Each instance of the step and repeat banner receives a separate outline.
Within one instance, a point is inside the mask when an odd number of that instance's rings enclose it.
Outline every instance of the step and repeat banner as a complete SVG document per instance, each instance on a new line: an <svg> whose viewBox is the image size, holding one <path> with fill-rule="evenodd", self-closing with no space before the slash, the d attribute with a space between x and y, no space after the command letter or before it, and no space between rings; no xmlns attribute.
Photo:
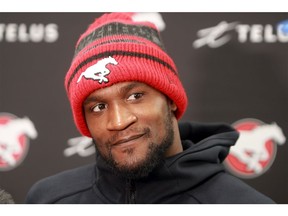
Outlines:
<svg viewBox="0 0 288 216"><path fill-rule="evenodd" d="M189 106L182 120L188 120L202 122L222 122L229 123L238 130L242 136L225 161L225 168L231 173L279 203L288 203L288 144L286 140L288 130L288 13L136 13L137 18L149 20L157 25L162 34L162 38L169 54L174 58L189 99ZM94 19L103 14L99 13L0 13L0 186L12 195L16 203L24 203L25 197L30 187L38 180L61 171L93 162L95 150L89 138L80 136L74 125L70 108L64 87L64 78L72 59L76 42L80 35Z"/></svg>

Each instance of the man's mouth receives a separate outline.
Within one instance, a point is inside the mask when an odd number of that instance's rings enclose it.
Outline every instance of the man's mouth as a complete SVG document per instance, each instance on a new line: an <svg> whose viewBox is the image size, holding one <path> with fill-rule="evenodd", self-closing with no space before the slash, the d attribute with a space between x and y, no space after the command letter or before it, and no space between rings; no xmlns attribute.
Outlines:
<svg viewBox="0 0 288 216"><path fill-rule="evenodd" d="M136 141L141 138L144 137L145 133L143 134L138 134L125 137L123 137L119 139L118 139L111 145L113 146L117 146L126 144L130 144L131 142L131 144L135 141Z"/></svg>

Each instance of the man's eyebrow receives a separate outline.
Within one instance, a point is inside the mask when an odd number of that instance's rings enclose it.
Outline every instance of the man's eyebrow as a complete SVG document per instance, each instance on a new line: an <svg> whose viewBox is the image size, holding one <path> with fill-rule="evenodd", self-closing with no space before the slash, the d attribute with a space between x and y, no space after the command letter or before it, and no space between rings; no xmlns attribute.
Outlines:
<svg viewBox="0 0 288 216"><path fill-rule="evenodd" d="M129 84L124 86L119 89L120 94L124 94L128 92L134 88L139 86L144 85L138 82L132 82L130 83Z"/></svg>
<svg viewBox="0 0 288 216"><path fill-rule="evenodd" d="M88 104L91 102L100 101L101 101L101 98L96 96L89 96L84 100L83 105Z"/></svg>
<svg viewBox="0 0 288 216"><path fill-rule="evenodd" d="M122 87L118 90L120 94L124 94L128 92L134 88L140 86L144 84L137 82L132 82ZM105 99L105 97L101 95L102 96L96 95L98 96L91 95L93 96L88 96L84 101L83 103L84 105L89 103L91 102L100 101L104 101Z"/></svg>

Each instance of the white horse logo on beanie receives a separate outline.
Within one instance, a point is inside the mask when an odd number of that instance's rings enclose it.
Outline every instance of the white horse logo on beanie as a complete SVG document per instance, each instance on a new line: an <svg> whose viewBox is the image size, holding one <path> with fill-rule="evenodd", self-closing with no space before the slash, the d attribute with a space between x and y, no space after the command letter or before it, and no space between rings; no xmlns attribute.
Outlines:
<svg viewBox="0 0 288 216"><path fill-rule="evenodd" d="M109 81L107 77L106 77L110 72L110 70L106 68L106 65L109 64L117 65L118 63L113 57L109 56L109 57L103 59L99 61L95 64L89 67L83 72L81 74L77 81L78 84L81 80L83 76L87 79L91 79L96 80L101 84L103 82L107 83Z"/></svg>

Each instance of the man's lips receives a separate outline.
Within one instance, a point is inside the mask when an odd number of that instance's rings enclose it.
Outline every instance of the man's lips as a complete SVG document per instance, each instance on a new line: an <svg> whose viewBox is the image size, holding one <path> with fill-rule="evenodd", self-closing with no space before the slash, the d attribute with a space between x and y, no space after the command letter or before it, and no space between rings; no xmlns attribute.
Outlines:
<svg viewBox="0 0 288 216"><path fill-rule="evenodd" d="M143 134L138 134L125 137L123 137L115 141L112 145L113 146L115 146L128 143L131 141L134 141L144 136L145 134L145 133Z"/></svg>

